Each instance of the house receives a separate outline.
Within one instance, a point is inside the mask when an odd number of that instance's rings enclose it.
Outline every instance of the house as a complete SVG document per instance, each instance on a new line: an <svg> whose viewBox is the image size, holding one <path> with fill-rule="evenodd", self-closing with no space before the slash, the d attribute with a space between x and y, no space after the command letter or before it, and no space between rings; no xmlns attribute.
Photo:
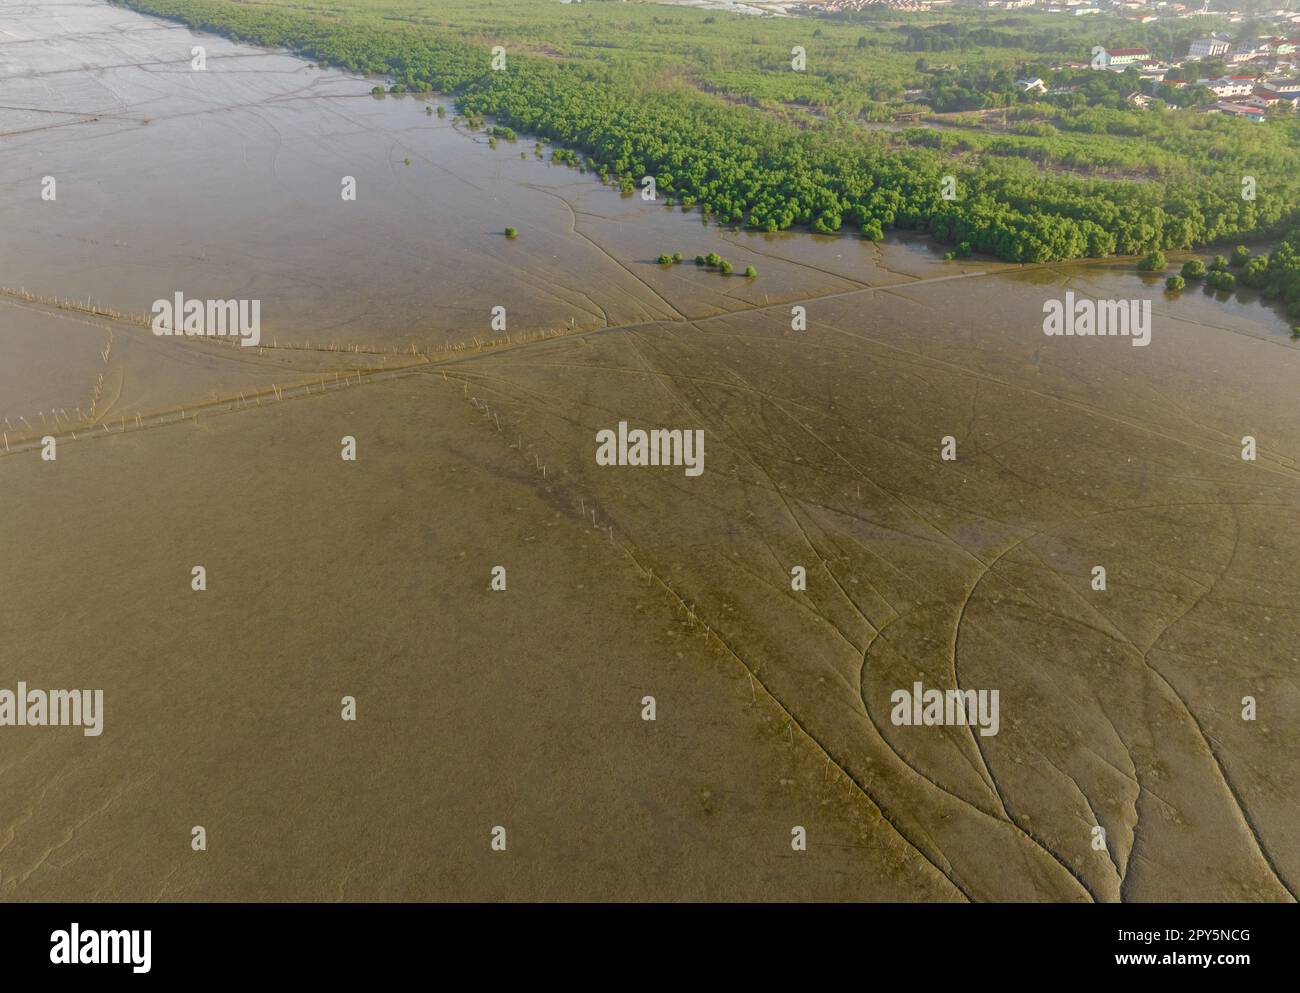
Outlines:
<svg viewBox="0 0 1300 993"><path fill-rule="evenodd" d="M1273 54L1273 47L1266 42L1244 44L1226 56L1226 61L1231 64L1239 64L1252 61L1271 58Z"/></svg>
<svg viewBox="0 0 1300 993"><path fill-rule="evenodd" d="M1147 109L1152 105L1154 98L1148 95L1143 94L1138 91L1134 91L1126 96L1126 102L1132 106L1141 109Z"/></svg>
<svg viewBox="0 0 1300 993"><path fill-rule="evenodd" d="M1207 113L1222 113L1242 119L1259 122L1265 119L1264 109L1230 102L1220 102L1203 109Z"/></svg>
<svg viewBox="0 0 1300 993"><path fill-rule="evenodd" d="M1173 67L1156 59L1146 60L1139 64L1139 74L1142 79L1154 81L1163 81L1165 77Z"/></svg>
<svg viewBox="0 0 1300 993"><path fill-rule="evenodd" d="M1022 79L1016 79L1015 84L1019 92L1028 93L1036 93L1041 94L1046 93L1047 89L1045 81L1037 77Z"/></svg>
<svg viewBox="0 0 1300 993"><path fill-rule="evenodd" d="M1285 106L1295 107L1300 106L1300 96L1285 96L1263 88L1257 88L1252 95L1240 102L1244 105L1253 106L1263 109L1270 109Z"/></svg>

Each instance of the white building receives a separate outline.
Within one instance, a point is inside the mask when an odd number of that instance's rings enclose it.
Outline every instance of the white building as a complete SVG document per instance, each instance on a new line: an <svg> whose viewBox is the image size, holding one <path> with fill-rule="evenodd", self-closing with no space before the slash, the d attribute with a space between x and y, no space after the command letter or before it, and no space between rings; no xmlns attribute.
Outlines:
<svg viewBox="0 0 1300 993"><path fill-rule="evenodd" d="M1253 95L1239 102L1245 105L1268 109L1285 105L1293 108L1300 105L1300 96L1287 96L1260 88L1254 91Z"/></svg>
<svg viewBox="0 0 1300 993"><path fill-rule="evenodd" d="M1300 97L1300 80L1290 79L1272 79L1261 82L1261 88L1283 97Z"/></svg>
<svg viewBox="0 0 1300 993"><path fill-rule="evenodd" d="M1225 54L1229 51L1230 45L1228 41L1223 39L1219 36L1211 36L1211 37L1194 41L1191 44L1188 55L1190 59L1201 60Z"/></svg>
<svg viewBox="0 0 1300 993"><path fill-rule="evenodd" d="M1101 65L1106 68L1120 71L1129 65L1142 62L1150 58L1150 53L1144 48L1117 48L1104 50L1101 59Z"/></svg>
<svg viewBox="0 0 1300 993"><path fill-rule="evenodd" d="M1136 65L1151 58L1151 53L1144 48L1107 48L1101 52L1100 63L1102 69L1108 69L1120 73L1131 65Z"/></svg>
<svg viewBox="0 0 1300 993"><path fill-rule="evenodd" d="M1237 96L1247 96L1252 94L1256 86L1256 80L1252 77L1234 76L1214 79L1198 79L1195 85L1204 86L1211 90L1216 96L1221 98Z"/></svg>

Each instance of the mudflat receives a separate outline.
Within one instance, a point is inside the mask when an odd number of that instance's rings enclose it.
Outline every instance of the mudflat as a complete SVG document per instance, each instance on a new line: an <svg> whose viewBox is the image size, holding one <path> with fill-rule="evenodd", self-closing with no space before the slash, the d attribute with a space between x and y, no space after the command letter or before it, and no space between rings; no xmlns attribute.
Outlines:
<svg viewBox="0 0 1300 993"><path fill-rule="evenodd" d="M1297 655L1300 638L1300 431L1293 390L1300 360L1279 316L1261 303L1166 295L1123 262L1027 267L944 258L926 243L738 233L617 191L535 154L532 138L496 144L415 98L372 98L366 81L92 2L0 10L0 193L7 203L0 301L1 685L103 691L102 734L55 726L0 726L0 897L6 900L335 899L1290 900L1300 881ZM262 301L260 345L151 333L149 306L174 294ZM1151 340L1043 335L1045 300L1151 298ZM702 433L701 469L597 459L600 434L629 428ZM998 726L895 721L897 694L917 687L998 694ZM729 277L690 262L711 251L735 263ZM191 72L190 49L202 43L209 69ZM39 197L45 175L58 179L57 200Z"/></svg>

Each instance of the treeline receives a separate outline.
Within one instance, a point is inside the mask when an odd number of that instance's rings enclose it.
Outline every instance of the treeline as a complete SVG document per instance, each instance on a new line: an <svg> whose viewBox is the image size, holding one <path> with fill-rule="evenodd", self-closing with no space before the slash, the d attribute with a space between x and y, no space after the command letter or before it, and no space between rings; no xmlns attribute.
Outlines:
<svg viewBox="0 0 1300 993"><path fill-rule="evenodd" d="M893 29L901 36L904 50L916 52L973 52L989 48L1007 49L1044 54L1051 53L1087 61L1095 44L1110 47L1144 47L1165 58L1185 53L1191 40L1229 25L1221 18L1165 19L1148 24L1102 20L1081 20L1040 12L1027 12L1000 16L981 13L945 12L943 21L902 24Z"/></svg>
<svg viewBox="0 0 1300 993"><path fill-rule="evenodd" d="M1280 301L1284 304L1290 317L1300 320L1300 230L1296 230L1271 253L1245 259L1234 257L1233 262L1244 266L1239 278L1243 285L1258 289L1264 298Z"/></svg>
<svg viewBox="0 0 1300 993"><path fill-rule="evenodd" d="M1030 63L1013 68L981 65L959 69L927 69L919 61L918 69L929 73L924 100L937 112L956 112L1010 106L1017 103L1038 102L1074 109L1089 107L1129 110L1128 96L1135 92L1153 96L1169 106L1184 107L1211 102L1217 99L1205 86L1177 87L1162 83L1153 91L1150 84L1142 79L1136 66L1121 72L1103 72L1086 69L1064 69L1054 72L1044 63ZM1015 84L1016 78L1042 78L1051 91L1045 95L1020 91ZM1198 73L1182 78L1213 78L1224 73L1221 66L1218 72Z"/></svg>
<svg viewBox="0 0 1300 993"><path fill-rule="evenodd" d="M1275 229L1300 201L1300 181L1292 165L1257 162L1259 200L1244 201L1235 161L1149 183L1112 182L1046 173L1015 156L948 159L941 151L841 123L802 126L625 68L510 54L506 71L491 71L489 50L410 25L367 24L214 0L118 0L130 7L171 17L240 40L292 49L319 63L389 75L408 90L435 90L453 94L462 113L493 116L499 125L547 139L584 157L584 166L623 188L649 174L657 177L658 190L688 207L697 206L718 221L772 231L801 226L825 234L849 228L869 237L893 228L927 231L962 254L981 251L1011 261L1038 262L1178 248ZM957 198L944 199L945 175L956 178Z"/></svg>
<svg viewBox="0 0 1300 993"><path fill-rule="evenodd" d="M1025 19L1014 19L993 27L985 22L956 21L933 24L902 25L896 29L904 40L903 46L907 51L922 52L940 52L963 51L992 47L1032 51L1069 53L1077 50L1078 46L1071 33L1063 31L1055 26L1032 26Z"/></svg>

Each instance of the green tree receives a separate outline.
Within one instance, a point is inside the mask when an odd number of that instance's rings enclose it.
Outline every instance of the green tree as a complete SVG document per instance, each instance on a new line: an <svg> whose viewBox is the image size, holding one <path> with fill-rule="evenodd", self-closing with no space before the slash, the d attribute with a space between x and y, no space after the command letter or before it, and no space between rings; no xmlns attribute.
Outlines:
<svg viewBox="0 0 1300 993"><path fill-rule="evenodd" d="M1269 257L1265 255L1259 255L1250 259L1240 277L1240 281L1245 285L1258 289L1263 288L1268 282Z"/></svg>

